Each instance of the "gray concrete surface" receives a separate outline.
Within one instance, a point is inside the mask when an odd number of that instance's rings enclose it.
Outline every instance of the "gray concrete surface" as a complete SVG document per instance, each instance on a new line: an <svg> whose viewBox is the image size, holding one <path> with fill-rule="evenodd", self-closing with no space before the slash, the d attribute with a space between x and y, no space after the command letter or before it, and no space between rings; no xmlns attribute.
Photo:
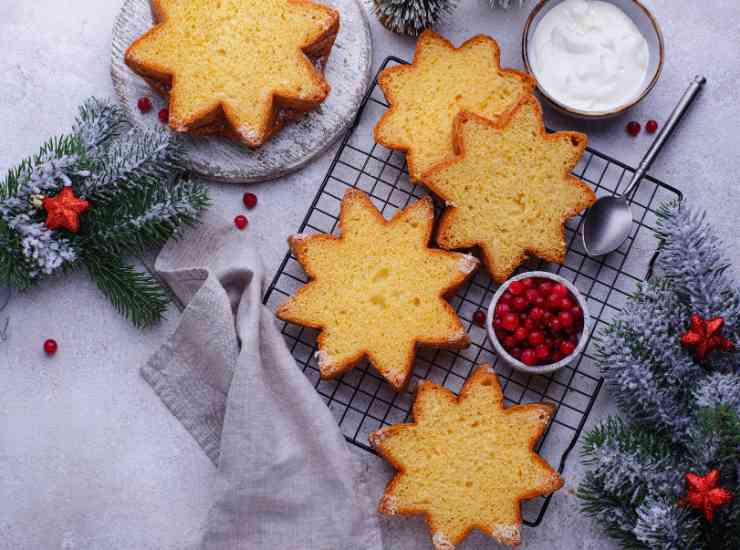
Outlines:
<svg viewBox="0 0 740 550"><path fill-rule="evenodd" d="M208 506L214 470L184 429L172 418L137 372L140 364L174 327L176 310L157 328L140 334L118 317L81 272L15 297L0 321L10 316L9 340L0 344L0 549L188 549L196 542ZM628 119L665 118L691 76L703 72L709 79L708 87L652 172L683 190L690 203L705 208L728 241L736 245L740 234L737 218L740 205L738 125L740 121L740 5L733 0L703 2L651 2L667 39L667 62L663 77L650 97L627 116L604 123L580 123L547 112L550 126L587 131L594 146L630 163L636 163L649 144L649 137L628 138L622 128ZM109 69L110 28L121 1L2 0L0 8L0 174L32 151L48 136L69 129L78 104L89 95L112 96ZM285 237L297 227L331 160L332 151L296 175L269 183L246 186L214 186L213 193L226 221L233 219L245 188L258 193L262 205L251 214L247 238L258 242L268 268L275 270L285 250ZM616 547L579 513L573 492L582 471L573 459L566 470L567 488L558 493L541 527L523 530L526 549L607 549ZM492 13L484 0L464 0L441 31L457 42L479 31L491 34L500 41L505 65L521 67L520 34L527 9ZM431 548L422 520L384 520L384 536L388 549ZM389 54L410 58L414 42L391 34L374 22L375 67ZM389 468L374 456L355 453L380 493L390 474ZM49 361L40 349L46 337L55 337L61 345L58 355ZM591 416L592 422L614 409L607 394L602 394ZM495 544L475 534L461 548L496 548ZM740 258L739 248L730 252L736 267Z"/></svg>

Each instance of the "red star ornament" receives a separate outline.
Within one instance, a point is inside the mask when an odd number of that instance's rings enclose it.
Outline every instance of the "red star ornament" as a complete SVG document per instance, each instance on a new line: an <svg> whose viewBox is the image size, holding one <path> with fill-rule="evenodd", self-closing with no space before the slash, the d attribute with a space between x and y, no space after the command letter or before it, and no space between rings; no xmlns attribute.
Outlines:
<svg viewBox="0 0 740 550"><path fill-rule="evenodd" d="M75 196L71 187L65 186L60 193L53 197L47 197L43 199L42 206L47 212L46 226L51 230L63 228L73 233L77 233L79 229L79 215L87 211L90 207L90 203Z"/></svg>
<svg viewBox="0 0 740 550"><path fill-rule="evenodd" d="M724 319L721 317L705 320L698 314L694 312L690 319L690 328L681 338L681 342L683 346L694 350L694 355L697 360L703 361L707 355L716 349L720 349L724 351L729 351L733 349L733 343L722 335L721 332L724 325Z"/></svg>
<svg viewBox="0 0 740 550"><path fill-rule="evenodd" d="M680 505L684 506L688 506L702 511L707 521L711 523L716 509L729 503L733 498L732 493L725 488L719 486L719 480L720 474L719 470L715 469L702 477L692 473L686 473L686 480L689 494L680 501Z"/></svg>

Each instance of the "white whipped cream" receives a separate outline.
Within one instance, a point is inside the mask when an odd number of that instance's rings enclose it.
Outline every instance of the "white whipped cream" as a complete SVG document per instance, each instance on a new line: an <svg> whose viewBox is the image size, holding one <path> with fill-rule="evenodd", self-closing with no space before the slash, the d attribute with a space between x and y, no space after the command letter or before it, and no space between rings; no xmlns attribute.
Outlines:
<svg viewBox="0 0 740 550"><path fill-rule="evenodd" d="M598 0L564 0L544 15L534 31L531 54L533 70L541 88L554 99L568 107L591 112L607 111L623 106L640 94L643 89L649 62L649 48L645 38L635 24L620 8L609 2Z"/></svg>

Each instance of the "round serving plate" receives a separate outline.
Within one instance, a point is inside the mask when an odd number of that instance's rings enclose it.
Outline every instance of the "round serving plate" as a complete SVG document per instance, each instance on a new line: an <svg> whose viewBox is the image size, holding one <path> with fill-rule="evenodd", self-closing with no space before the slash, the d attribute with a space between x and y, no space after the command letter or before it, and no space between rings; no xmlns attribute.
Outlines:
<svg viewBox="0 0 740 550"><path fill-rule="evenodd" d="M267 143L257 150L251 150L239 143L218 137L184 136L189 168L195 173L216 181L227 182L257 182L276 178L298 170L327 149L352 124L369 84L372 59L372 42L368 18L359 0L321 0L324 4L334 7L340 14L340 29L325 69L325 76L332 88L330 95L323 104L296 123L289 123ZM126 0L115 22L113 30L111 73L116 94L133 124L152 127L161 126L155 113L167 104L145 81L128 68L124 61L124 53L132 42L147 31L153 24L149 0ZM154 111L142 116L135 104L141 96L151 97L155 106Z"/></svg>

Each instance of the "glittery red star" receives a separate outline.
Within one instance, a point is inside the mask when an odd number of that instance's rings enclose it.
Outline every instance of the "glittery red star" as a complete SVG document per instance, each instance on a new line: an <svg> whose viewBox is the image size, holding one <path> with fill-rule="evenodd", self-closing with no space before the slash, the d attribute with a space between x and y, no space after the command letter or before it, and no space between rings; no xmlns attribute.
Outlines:
<svg viewBox="0 0 740 550"><path fill-rule="evenodd" d="M681 342L685 347L694 349L694 354L697 360L703 361L709 353L716 349L720 349L724 351L728 351L733 349L733 343L729 340L720 334L724 325L724 318L718 317L713 319L705 320L699 315L695 313L690 317L691 324L690 328L681 338Z"/></svg>
<svg viewBox="0 0 740 550"><path fill-rule="evenodd" d="M715 469L702 477L692 473L687 473L686 478L688 489L687 496L680 500L681 506L688 506L702 511L708 522L712 522L714 513L716 509L729 503L733 498L732 493L728 490L719 486L719 480L720 474L719 470Z"/></svg>
<svg viewBox="0 0 740 550"><path fill-rule="evenodd" d="M87 211L91 204L87 201L76 197L71 187L65 186L60 193L53 197L44 198L42 204L48 215L45 223L49 229L55 229L64 228L73 233L77 233L79 229L79 215Z"/></svg>

